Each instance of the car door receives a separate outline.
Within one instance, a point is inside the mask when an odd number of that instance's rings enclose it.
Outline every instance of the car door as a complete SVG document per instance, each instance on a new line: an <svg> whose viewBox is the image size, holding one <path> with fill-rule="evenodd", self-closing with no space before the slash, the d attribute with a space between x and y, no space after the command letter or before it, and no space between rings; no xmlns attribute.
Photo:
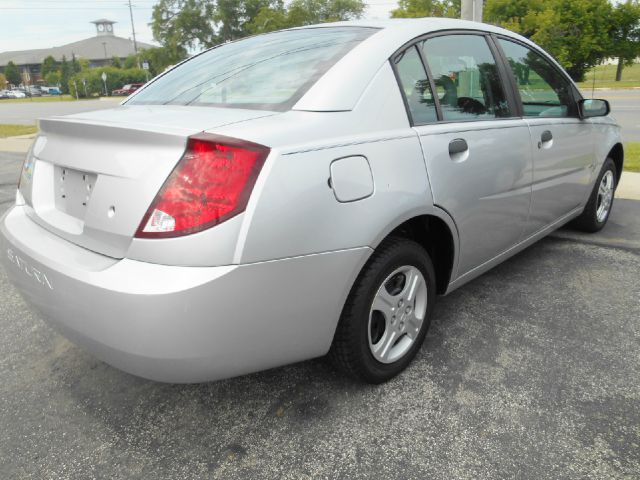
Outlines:
<svg viewBox="0 0 640 480"><path fill-rule="evenodd" d="M396 69L413 125L419 136L435 204L447 211L453 217L459 232L460 251L457 275L462 275L490 260L519 242L525 229L531 197L532 163L529 129L525 121L516 117L515 101L503 83L506 76L494 54L495 48L490 38L480 33L459 33L433 36L421 41L395 58ZM410 61L422 77L413 78L405 72ZM423 62L427 68L428 76L423 69Z"/></svg>
<svg viewBox="0 0 640 480"><path fill-rule="evenodd" d="M526 233L532 234L557 221L582 205L588 193L595 165L594 146L591 123L579 119L575 90L571 83L561 71L543 55L528 46L510 39L500 37L497 41L509 64L517 87L517 93L522 103L522 113L529 126L533 148L533 161L534 167L531 211Z"/></svg>

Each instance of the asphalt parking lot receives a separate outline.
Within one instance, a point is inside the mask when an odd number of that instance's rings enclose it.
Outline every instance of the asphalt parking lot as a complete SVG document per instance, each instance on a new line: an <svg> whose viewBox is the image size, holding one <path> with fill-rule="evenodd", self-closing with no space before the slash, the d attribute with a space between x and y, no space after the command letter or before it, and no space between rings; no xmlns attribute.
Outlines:
<svg viewBox="0 0 640 480"><path fill-rule="evenodd" d="M49 102L29 101L25 101L21 103L4 103L0 100L0 124L20 124L31 125L36 124L37 120L44 117L73 114L102 109L116 107L125 97L110 97L104 99L73 101L53 101Z"/></svg>
<svg viewBox="0 0 640 480"><path fill-rule="evenodd" d="M564 229L439 301L430 333L414 364L398 378L379 387L356 384L334 372L321 359L221 382L196 385L159 384L133 377L98 361L51 330L31 312L0 270L0 479L320 479L638 479L640 465L640 201L616 200L609 225L600 234L588 236ZM0 154L0 212L12 203L22 154Z"/></svg>

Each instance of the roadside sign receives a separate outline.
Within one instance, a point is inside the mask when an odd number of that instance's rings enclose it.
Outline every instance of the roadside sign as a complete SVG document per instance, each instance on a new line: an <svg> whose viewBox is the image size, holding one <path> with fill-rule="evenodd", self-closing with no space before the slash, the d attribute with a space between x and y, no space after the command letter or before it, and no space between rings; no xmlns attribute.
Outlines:
<svg viewBox="0 0 640 480"><path fill-rule="evenodd" d="M104 95L107 96L108 96L107 83L106 84L107 76L106 72L103 72L101 76L104 86Z"/></svg>
<svg viewBox="0 0 640 480"><path fill-rule="evenodd" d="M147 61L143 61L142 66L143 69L145 70L149 70L149 63Z"/></svg>

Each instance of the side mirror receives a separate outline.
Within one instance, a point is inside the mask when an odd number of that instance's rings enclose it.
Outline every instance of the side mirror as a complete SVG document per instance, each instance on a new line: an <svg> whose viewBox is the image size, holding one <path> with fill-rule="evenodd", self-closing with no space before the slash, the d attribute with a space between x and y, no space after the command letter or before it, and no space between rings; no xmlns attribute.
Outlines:
<svg viewBox="0 0 640 480"><path fill-rule="evenodd" d="M582 119L596 117L605 116L610 113L610 105L607 100L599 99L583 99L578 102L580 116Z"/></svg>

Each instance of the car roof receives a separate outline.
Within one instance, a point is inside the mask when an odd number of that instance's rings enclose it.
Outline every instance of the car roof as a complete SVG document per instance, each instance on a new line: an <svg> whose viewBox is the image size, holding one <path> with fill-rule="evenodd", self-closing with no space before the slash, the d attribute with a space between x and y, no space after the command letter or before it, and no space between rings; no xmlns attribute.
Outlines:
<svg viewBox="0 0 640 480"><path fill-rule="evenodd" d="M294 29L316 28L344 26L368 27L393 31L403 31L408 32L412 30L426 33L443 30L458 29L467 29L491 31L515 35L514 33L499 27L490 24L459 19L439 17L424 17L420 18L397 18L383 19L343 21L295 27Z"/></svg>
<svg viewBox="0 0 640 480"><path fill-rule="evenodd" d="M440 31L455 30L483 31L508 36L540 49L524 37L502 28L483 23L447 18L426 17L426 18L348 21L298 27L295 29L309 29L339 27L359 27L379 29L379 30L351 50L319 79L294 106L293 110L318 111L345 111L352 110L366 87L378 71L399 48L419 36Z"/></svg>

